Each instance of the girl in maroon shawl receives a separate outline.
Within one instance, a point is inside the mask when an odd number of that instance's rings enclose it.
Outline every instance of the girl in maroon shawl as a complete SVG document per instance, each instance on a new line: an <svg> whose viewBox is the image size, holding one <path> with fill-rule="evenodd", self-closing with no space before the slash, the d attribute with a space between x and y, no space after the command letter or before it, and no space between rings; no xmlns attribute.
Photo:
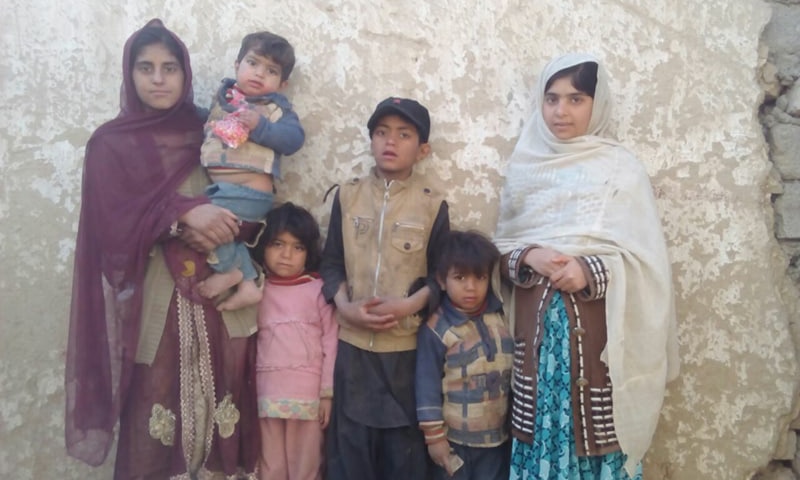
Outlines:
<svg viewBox="0 0 800 480"><path fill-rule="evenodd" d="M192 287L208 275L204 252L231 241L239 232L236 218L229 211L212 205L200 194L208 181L198 164L204 120L193 103L191 66L185 45L157 19L129 37L124 49L121 111L115 119L102 125L89 140L85 156L81 213L77 241L66 369L66 443L69 454L94 466L104 463L113 440L113 428L119 423L115 479L207 478L220 475L227 478L252 477L259 445L252 364L254 350L255 312L237 311L223 317L210 302L192 293Z"/></svg>

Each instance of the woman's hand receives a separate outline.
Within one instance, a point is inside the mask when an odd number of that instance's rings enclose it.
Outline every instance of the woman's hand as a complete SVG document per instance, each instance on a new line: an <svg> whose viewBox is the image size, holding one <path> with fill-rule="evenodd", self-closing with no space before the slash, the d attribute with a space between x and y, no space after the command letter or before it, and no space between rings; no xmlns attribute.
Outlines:
<svg viewBox="0 0 800 480"><path fill-rule="evenodd" d="M588 284L584 271L581 266L576 257L564 255L559 255L553 259L553 263L562 266L550 275L551 283L560 290L570 293L574 293L584 289Z"/></svg>
<svg viewBox="0 0 800 480"><path fill-rule="evenodd" d="M548 278L559 269L563 266L553 260L563 256L561 253L550 248L539 247L529 250L524 259L524 263L528 265L538 274Z"/></svg>
<svg viewBox="0 0 800 480"><path fill-rule="evenodd" d="M554 287L569 293L574 293L583 289L588 285L588 281L576 257L565 255L555 250L548 248L533 248L525 256L524 262L532 268L539 274L549 278Z"/></svg>
<svg viewBox="0 0 800 480"><path fill-rule="evenodd" d="M209 252L218 246L232 241L239 232L238 218L228 210L212 204L202 204L193 208L180 217L179 221L184 225L180 238L192 248L201 252Z"/></svg>

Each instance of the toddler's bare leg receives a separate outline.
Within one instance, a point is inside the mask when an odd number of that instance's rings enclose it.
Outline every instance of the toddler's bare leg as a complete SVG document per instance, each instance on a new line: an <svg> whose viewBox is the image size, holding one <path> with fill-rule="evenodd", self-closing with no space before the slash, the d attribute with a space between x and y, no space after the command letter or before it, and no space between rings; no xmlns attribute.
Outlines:
<svg viewBox="0 0 800 480"><path fill-rule="evenodd" d="M202 296L206 298L213 298L242 281L243 273L238 269L233 269L229 272L215 273L210 276L205 280L197 284L196 291Z"/></svg>
<svg viewBox="0 0 800 480"><path fill-rule="evenodd" d="M222 302L216 308L221 311L230 310L234 310L256 304L261 300L262 292L260 288L256 284L254 280L245 280L237 285L236 292Z"/></svg>

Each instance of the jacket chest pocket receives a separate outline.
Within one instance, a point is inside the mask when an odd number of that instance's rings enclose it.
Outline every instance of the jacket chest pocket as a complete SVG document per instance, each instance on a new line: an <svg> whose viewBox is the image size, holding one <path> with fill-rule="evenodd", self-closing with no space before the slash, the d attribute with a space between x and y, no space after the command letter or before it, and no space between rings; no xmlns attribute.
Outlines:
<svg viewBox="0 0 800 480"><path fill-rule="evenodd" d="M425 244L425 227L421 224L409 222L397 222L393 224L391 231L391 245L398 251L408 253L413 253L422 249Z"/></svg>

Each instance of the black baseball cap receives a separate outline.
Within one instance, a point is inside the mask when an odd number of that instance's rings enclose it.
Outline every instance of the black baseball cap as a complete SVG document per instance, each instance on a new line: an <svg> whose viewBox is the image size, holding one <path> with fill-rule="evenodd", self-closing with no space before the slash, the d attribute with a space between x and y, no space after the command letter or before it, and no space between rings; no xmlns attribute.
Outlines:
<svg viewBox="0 0 800 480"><path fill-rule="evenodd" d="M427 143L429 138L430 130L430 119L428 110L422 105L415 100L395 97L389 97L379 103L368 121L367 126L371 137L378 121L384 116L392 114L397 114L406 119L416 127L420 138L421 143Z"/></svg>

